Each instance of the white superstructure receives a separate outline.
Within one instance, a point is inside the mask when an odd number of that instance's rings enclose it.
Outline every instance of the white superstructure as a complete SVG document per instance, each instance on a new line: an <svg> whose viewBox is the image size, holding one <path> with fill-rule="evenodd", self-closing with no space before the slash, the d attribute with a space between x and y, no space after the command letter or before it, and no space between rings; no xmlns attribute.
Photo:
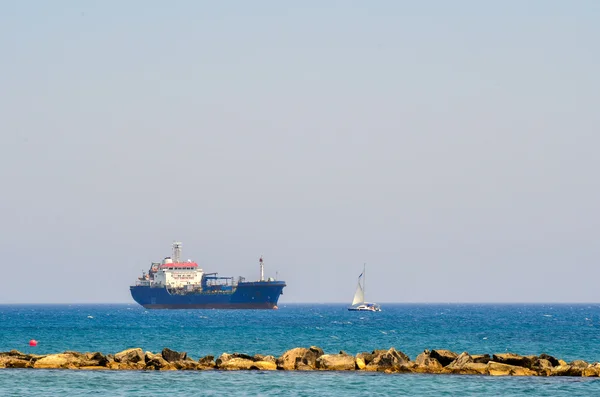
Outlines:
<svg viewBox="0 0 600 397"><path fill-rule="evenodd" d="M173 250L173 257L167 257L160 263L153 263L150 272L151 273L148 281L151 286L164 286L170 289L191 288L196 288L201 286L203 273L203 269L199 268L197 263L191 261L181 262L181 254L182 242L174 242L172 246Z"/></svg>

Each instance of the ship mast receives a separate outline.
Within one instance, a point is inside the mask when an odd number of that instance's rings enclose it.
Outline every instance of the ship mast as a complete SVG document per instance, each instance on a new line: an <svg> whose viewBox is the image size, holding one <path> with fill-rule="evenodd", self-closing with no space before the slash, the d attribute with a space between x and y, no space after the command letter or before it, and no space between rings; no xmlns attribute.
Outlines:
<svg viewBox="0 0 600 397"><path fill-rule="evenodd" d="M172 259L174 263L180 263L181 261L181 253L182 243L180 242L173 242L173 243L172 247L173 251Z"/></svg>
<svg viewBox="0 0 600 397"><path fill-rule="evenodd" d="M264 268L263 259L262 254L259 260L260 268L260 281L264 281Z"/></svg>
<svg viewBox="0 0 600 397"><path fill-rule="evenodd" d="M366 263L364 263L363 266L363 299L364 301L365 291L366 273Z"/></svg>

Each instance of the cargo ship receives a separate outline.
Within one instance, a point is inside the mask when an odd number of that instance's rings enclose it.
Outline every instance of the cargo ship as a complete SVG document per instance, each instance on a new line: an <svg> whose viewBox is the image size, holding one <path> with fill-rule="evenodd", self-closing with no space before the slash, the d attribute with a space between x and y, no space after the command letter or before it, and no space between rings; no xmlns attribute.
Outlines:
<svg viewBox="0 0 600 397"><path fill-rule="evenodd" d="M174 242L172 248L172 257L166 257L160 262L152 262L148 272L143 272L134 285L130 286L130 291L133 299L139 304L148 309L277 309L278 300L287 283L272 278L264 279L264 265L262 255L259 260L260 272L260 278L255 281L247 281L242 276L236 280L232 277L221 277L216 273L207 273L194 262L190 260L182 262L181 257L182 242Z"/></svg>

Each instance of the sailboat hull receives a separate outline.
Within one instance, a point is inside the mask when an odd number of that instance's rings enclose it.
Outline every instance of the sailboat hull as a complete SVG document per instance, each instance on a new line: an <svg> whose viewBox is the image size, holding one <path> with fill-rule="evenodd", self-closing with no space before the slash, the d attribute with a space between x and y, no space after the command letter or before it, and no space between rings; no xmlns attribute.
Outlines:
<svg viewBox="0 0 600 397"><path fill-rule="evenodd" d="M374 303L363 303L358 305L354 305L348 308L349 311L367 311L374 312L381 311L380 306Z"/></svg>

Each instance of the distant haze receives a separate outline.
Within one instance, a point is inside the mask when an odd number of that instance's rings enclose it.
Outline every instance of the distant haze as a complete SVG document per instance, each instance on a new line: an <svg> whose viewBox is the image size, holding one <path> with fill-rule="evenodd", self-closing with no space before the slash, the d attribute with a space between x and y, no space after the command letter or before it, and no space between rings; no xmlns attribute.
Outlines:
<svg viewBox="0 0 600 397"><path fill-rule="evenodd" d="M0 303L132 302L128 287L151 263L169 255L172 241L183 241L183 256L197 261L206 271L258 279L258 258L264 254L267 276L277 276L288 283L280 302L350 302L362 267L367 264L366 299L377 302L600 302L600 154L600 3L596 1L231 1L95 1L1 1L0 6L0 248L3 270Z"/></svg>

